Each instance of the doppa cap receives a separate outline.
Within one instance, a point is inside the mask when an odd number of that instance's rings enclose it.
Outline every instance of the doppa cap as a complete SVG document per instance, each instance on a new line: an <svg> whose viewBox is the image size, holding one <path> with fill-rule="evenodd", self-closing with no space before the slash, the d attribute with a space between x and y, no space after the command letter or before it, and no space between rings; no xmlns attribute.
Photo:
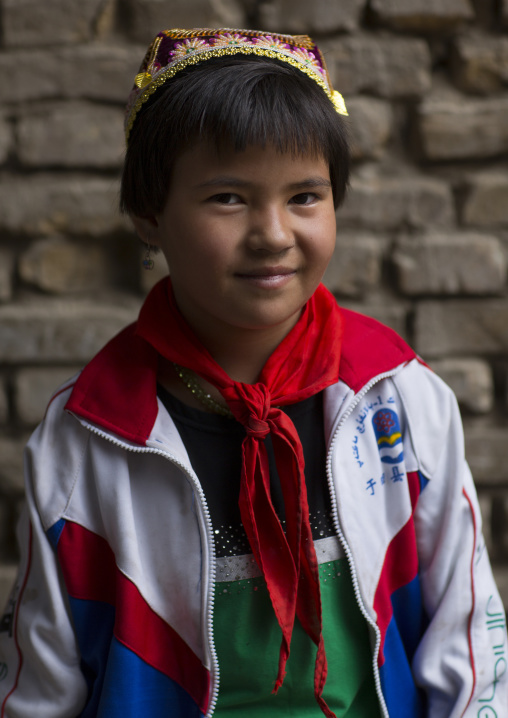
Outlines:
<svg viewBox="0 0 508 718"><path fill-rule="evenodd" d="M150 45L134 81L134 86L130 94L126 110L125 129L127 143L136 117L141 108L151 95L169 79L188 66L197 64L213 57L232 56L237 54L262 56L282 61L300 70L316 82L328 96L339 114L348 115L342 95L333 90L324 57L314 41L307 35L294 36L248 30L224 29L169 29L159 33Z"/></svg>

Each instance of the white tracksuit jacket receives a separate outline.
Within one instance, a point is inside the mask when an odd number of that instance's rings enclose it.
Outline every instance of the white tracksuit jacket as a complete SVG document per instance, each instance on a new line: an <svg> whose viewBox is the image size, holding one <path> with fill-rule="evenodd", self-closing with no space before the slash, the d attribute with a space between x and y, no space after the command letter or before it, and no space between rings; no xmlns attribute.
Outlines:
<svg viewBox="0 0 508 718"><path fill-rule="evenodd" d="M117 337L92 361L92 378L72 380L56 394L26 449L26 506L18 529L22 553L18 578L0 628L0 717L13 718L140 718L198 718L212 715L221 683L213 636L213 615L215 560L212 526L203 492L172 419L155 395L155 378L145 365L146 352L130 327ZM460 417L453 394L393 332L362 316L346 311L340 382L325 390L324 409L328 451L327 470L337 533L348 558L357 599L371 632L374 675L382 714L391 718L508 718L506 617L490 569L473 482L465 460ZM144 427L144 439L123 426L136 421ZM119 378L114 366L120 356L129 367Z"/></svg>

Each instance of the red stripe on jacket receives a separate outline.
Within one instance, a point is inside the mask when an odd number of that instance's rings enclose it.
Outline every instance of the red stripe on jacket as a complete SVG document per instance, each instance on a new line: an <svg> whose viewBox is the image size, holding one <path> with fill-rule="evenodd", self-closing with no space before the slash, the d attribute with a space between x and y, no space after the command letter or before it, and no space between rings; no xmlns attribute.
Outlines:
<svg viewBox="0 0 508 718"><path fill-rule="evenodd" d="M106 540L76 523L67 522L59 539L58 554L69 596L77 599L106 602L116 608L114 634L117 639L140 658L179 684L192 698L205 714L209 701L210 685L209 672L181 636L150 607L134 584L117 568L113 552Z"/></svg>

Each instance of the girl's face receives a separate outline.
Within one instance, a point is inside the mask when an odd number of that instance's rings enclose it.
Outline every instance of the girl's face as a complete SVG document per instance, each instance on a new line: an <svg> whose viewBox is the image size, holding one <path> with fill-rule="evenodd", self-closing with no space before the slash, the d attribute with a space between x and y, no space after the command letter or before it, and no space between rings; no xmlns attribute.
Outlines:
<svg viewBox="0 0 508 718"><path fill-rule="evenodd" d="M204 142L195 145L180 155L175 164L170 191L163 213L149 220L134 220L143 240L161 248L168 262L174 294L180 310L205 345L207 336L223 336L225 331L279 329L281 340L298 320L300 310L316 289L334 250L336 231L335 214L328 166L324 158L309 155L295 156L280 153L273 147L250 146L241 153L228 148L219 150Z"/></svg>

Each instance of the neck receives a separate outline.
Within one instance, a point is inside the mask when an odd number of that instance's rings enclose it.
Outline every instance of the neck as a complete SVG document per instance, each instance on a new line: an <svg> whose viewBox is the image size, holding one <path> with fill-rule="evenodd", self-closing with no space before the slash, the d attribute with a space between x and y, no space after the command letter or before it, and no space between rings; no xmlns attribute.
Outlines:
<svg viewBox="0 0 508 718"><path fill-rule="evenodd" d="M233 380L244 383L251 384L256 382L266 362L296 322L294 320L290 323L262 329L237 329L233 332L221 331L212 332L206 331L195 331L200 340L215 360Z"/></svg>

